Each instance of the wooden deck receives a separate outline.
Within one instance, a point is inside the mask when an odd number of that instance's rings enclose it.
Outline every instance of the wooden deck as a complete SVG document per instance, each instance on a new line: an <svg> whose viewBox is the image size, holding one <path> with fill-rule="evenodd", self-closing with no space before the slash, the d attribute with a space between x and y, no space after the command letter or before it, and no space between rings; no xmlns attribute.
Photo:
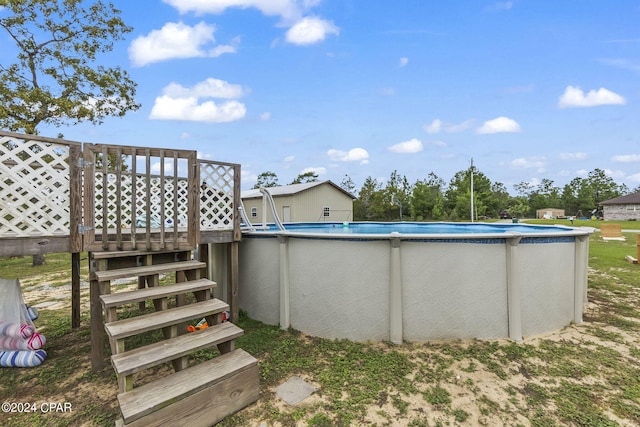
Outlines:
<svg viewBox="0 0 640 427"><path fill-rule="evenodd" d="M237 270L237 243L241 239L239 207L240 203L240 165L197 159L197 151L87 143L0 131L0 256L24 256L54 253L72 253L72 326L80 326L80 279L79 272L80 252L156 251L198 250L201 260L206 261L210 243L228 246L231 261L230 297L237 294L237 278L232 271ZM232 313L237 311L231 297Z"/></svg>
<svg viewBox="0 0 640 427"><path fill-rule="evenodd" d="M0 131L0 256L23 256L67 252L72 254L71 327L80 327L80 253L88 252L90 293L91 364L94 370L103 370L106 364L105 345L108 339L119 388L118 398L122 416L121 423L128 426L173 425L211 425L255 401L259 395L259 373L256 359L234 346L234 340L244 332L232 323L238 321L238 243L240 239L240 165L197 159L197 151L85 143ZM134 388L135 373L170 362L176 372ZM209 276L208 260L226 250L226 265L215 265L225 278L224 293L220 299L212 294L218 285ZM146 333L161 329L164 340L139 348L125 349L125 338ZM151 301L155 312L136 311L132 318L118 319L118 307L133 304L144 307ZM138 290L112 293L112 281L124 278L137 280ZM192 355L200 349L217 346L221 356L201 363ZM185 336L187 323L202 318L206 319L209 328ZM171 283L161 285L160 275L168 277ZM228 311L231 322L223 323L223 314ZM188 302L187 295L191 293L197 302Z"/></svg>

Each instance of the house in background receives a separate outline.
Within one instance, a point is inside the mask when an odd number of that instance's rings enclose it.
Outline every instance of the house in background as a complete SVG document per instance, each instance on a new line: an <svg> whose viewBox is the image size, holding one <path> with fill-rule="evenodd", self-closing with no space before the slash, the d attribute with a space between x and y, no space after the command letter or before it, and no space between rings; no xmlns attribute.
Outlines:
<svg viewBox="0 0 640 427"><path fill-rule="evenodd" d="M549 208L543 208L545 209L540 209L536 210L536 218L539 219L547 219L564 218L565 216L565 210L563 209Z"/></svg>
<svg viewBox="0 0 640 427"><path fill-rule="evenodd" d="M340 222L353 220L353 201L356 197L329 180L324 181L287 185L267 188L272 196L275 204L276 211L282 222ZM259 189L242 191L241 196L246 214L252 224L261 224L266 212L266 223L275 223L269 205L263 207L263 197Z"/></svg>
<svg viewBox="0 0 640 427"><path fill-rule="evenodd" d="M630 194L598 203L603 207L603 220L640 220L640 191L635 193Z"/></svg>

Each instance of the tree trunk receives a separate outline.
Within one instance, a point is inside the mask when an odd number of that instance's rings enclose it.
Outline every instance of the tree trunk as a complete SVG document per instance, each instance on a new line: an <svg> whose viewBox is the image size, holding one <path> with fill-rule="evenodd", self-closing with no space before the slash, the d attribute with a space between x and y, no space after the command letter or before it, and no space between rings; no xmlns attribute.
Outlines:
<svg viewBox="0 0 640 427"><path fill-rule="evenodd" d="M45 256L42 254L32 255L32 266L40 266L45 264Z"/></svg>

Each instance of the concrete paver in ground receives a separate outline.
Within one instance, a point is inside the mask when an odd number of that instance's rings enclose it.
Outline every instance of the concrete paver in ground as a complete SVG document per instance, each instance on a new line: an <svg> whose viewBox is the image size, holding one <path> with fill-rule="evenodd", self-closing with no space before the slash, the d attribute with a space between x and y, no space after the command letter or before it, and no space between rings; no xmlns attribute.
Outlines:
<svg viewBox="0 0 640 427"><path fill-rule="evenodd" d="M290 405L295 406L315 392L316 388L299 377L294 376L276 388L276 395Z"/></svg>

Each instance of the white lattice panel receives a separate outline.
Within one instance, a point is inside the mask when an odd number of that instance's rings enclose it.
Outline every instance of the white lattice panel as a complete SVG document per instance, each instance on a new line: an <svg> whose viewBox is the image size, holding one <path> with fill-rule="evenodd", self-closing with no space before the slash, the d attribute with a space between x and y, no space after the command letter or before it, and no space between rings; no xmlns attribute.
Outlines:
<svg viewBox="0 0 640 427"><path fill-rule="evenodd" d="M161 220L161 206L164 206L165 221L169 226L174 217L174 211L177 205L178 209L177 217L179 226L186 226L187 199L188 183L186 178L178 178L177 204L174 195L175 178L164 178L164 187L159 177L149 177L149 202L147 206L147 177L143 175L136 175L136 203L135 216L132 216L132 197L133 191L131 174L122 174L120 181L116 181L116 173L107 173L106 187L107 191L106 202L106 209L103 208L104 188L102 172L97 172L95 183L95 220L96 228L103 228L103 213L107 212L107 228L117 228L117 207L120 206L120 222L123 227L131 227L132 220L136 219L146 223L148 217L152 224ZM120 191L120 198L118 198L118 187ZM161 196L164 192L164 202Z"/></svg>
<svg viewBox="0 0 640 427"><path fill-rule="evenodd" d="M201 171L200 177L201 187L200 215L201 229L206 230L233 230L234 208L233 202L234 200L234 170L233 166L229 165L206 163L201 163L200 169Z"/></svg>
<svg viewBox="0 0 640 427"><path fill-rule="evenodd" d="M70 221L69 148L68 146L8 137L0 137L0 236L15 237L69 235Z"/></svg>

